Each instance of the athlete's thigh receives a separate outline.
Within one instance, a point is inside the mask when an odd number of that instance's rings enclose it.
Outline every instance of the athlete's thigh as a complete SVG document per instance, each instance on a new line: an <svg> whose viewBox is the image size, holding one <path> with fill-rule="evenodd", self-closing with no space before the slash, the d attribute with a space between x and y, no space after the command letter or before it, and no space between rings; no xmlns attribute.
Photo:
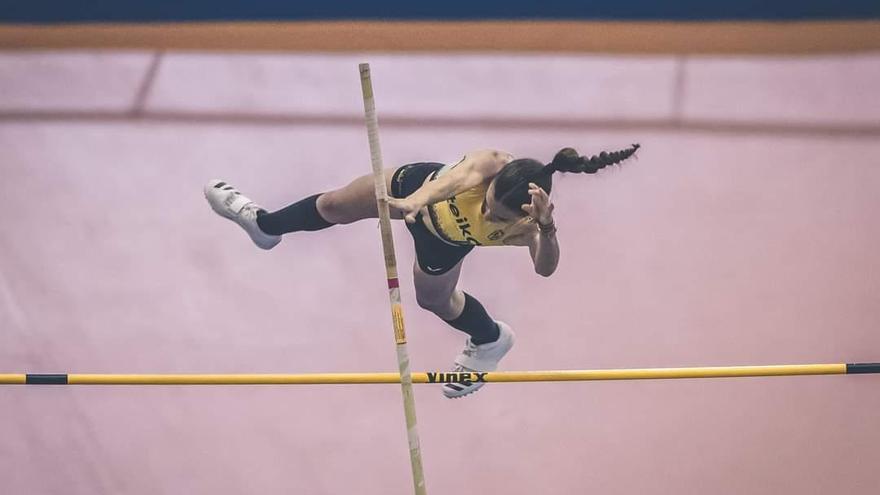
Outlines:
<svg viewBox="0 0 880 495"><path fill-rule="evenodd" d="M378 218L378 212L375 194L375 186L373 174L368 174L358 177L344 187L324 193L331 196L324 201L330 200L336 209L342 209L348 214L355 218ZM397 168L385 168L384 172L387 194L390 195L392 177ZM395 209L391 209L391 218L401 219L402 215Z"/></svg>

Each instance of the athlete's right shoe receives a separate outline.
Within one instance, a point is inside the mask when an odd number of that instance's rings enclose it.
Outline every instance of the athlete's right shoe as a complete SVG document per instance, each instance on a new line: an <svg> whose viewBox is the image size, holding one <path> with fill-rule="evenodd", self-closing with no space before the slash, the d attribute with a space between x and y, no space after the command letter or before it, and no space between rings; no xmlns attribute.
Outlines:
<svg viewBox="0 0 880 495"><path fill-rule="evenodd" d="M503 322L496 321L499 328L499 338L493 342L477 345L472 342L469 336L466 340L465 347L455 360L454 372L490 372L496 370L499 362L512 347L515 341L515 335L510 326ZM485 384L481 380L467 383L446 383L443 387L443 395L448 398L459 398L475 392Z"/></svg>
<svg viewBox="0 0 880 495"><path fill-rule="evenodd" d="M221 216L235 222L246 231L254 243L259 247L266 250L271 249L281 241L281 235L269 235L262 231L257 223L258 212L264 209L243 195L227 182L215 179L208 182L204 188L204 194L213 210Z"/></svg>

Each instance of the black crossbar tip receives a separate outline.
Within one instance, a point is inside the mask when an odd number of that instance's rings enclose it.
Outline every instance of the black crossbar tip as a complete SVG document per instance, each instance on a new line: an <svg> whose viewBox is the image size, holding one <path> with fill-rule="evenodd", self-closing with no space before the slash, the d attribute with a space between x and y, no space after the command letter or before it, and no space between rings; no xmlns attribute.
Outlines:
<svg viewBox="0 0 880 495"><path fill-rule="evenodd" d="M53 385L64 385L68 384L68 379L67 374L26 374L26 384Z"/></svg>
<svg viewBox="0 0 880 495"><path fill-rule="evenodd" d="M854 363L846 365L846 374L859 374L880 373L880 363Z"/></svg>

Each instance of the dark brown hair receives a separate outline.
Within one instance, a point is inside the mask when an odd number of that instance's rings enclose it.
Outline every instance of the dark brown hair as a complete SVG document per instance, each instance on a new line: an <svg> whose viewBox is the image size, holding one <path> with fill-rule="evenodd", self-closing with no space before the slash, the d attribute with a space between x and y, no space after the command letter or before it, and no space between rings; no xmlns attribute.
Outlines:
<svg viewBox="0 0 880 495"><path fill-rule="evenodd" d="M581 156L572 148L565 148L556 153L552 161L546 165L537 160L527 158L514 160L507 164L495 178L495 187L494 198L510 210L524 214L520 206L531 203L531 199L528 193L528 183L533 182L549 194L552 188L552 173L557 172L563 172L593 174L610 165L615 165L632 156L640 147L639 143L623 150L610 152L603 151L597 155L589 157Z"/></svg>

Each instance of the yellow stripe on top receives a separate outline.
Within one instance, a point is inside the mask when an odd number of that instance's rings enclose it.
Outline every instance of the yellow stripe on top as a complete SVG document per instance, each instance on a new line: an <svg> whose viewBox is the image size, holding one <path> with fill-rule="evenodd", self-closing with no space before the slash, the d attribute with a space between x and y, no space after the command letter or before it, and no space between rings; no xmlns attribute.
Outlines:
<svg viewBox="0 0 880 495"><path fill-rule="evenodd" d="M463 191L448 199L428 206L429 220L424 222L429 230L442 240L451 244L465 246L471 245L480 246L499 246L504 245L504 239L510 234L517 223L497 223L485 221L481 208L490 182L486 182ZM446 165L430 176L430 180L435 180L453 168L457 165Z"/></svg>
<svg viewBox="0 0 880 495"><path fill-rule="evenodd" d="M412 383L461 383L467 380L489 382L533 382L664 379L759 377L809 375L847 375L849 367L861 367L867 373L880 373L880 363L863 363L849 364L832 364L769 365L747 366L661 368L572 370L548 370L493 372L411 372ZM0 385L23 384L45 385L52 384L87 385L169 385L326 384L366 384L401 383L400 373L381 372L377 373L254 374L72 374L48 375L0 374Z"/></svg>

